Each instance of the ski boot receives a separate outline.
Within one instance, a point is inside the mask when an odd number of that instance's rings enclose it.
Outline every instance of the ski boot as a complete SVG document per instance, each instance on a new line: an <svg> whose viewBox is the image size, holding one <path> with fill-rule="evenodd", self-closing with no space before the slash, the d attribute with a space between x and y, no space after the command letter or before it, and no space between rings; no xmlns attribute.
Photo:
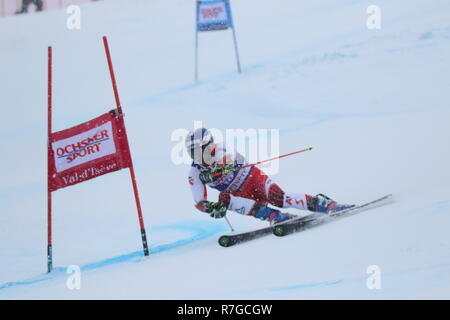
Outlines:
<svg viewBox="0 0 450 320"><path fill-rule="evenodd" d="M269 206L261 204L256 204L251 214L254 217L262 220L269 221L271 225L291 219L296 217L298 216L294 215L287 213L283 213L280 211L276 209L270 208Z"/></svg>
<svg viewBox="0 0 450 320"><path fill-rule="evenodd" d="M319 194L317 195L309 198L307 202L307 206L308 210L315 212L325 213L327 214L347 209L352 207L355 205L340 204L323 194Z"/></svg>

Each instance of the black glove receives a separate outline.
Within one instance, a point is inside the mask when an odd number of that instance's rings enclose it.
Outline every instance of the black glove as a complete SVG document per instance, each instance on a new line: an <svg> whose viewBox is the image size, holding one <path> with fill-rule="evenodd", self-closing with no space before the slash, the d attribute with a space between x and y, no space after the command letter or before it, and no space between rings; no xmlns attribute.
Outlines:
<svg viewBox="0 0 450 320"><path fill-rule="evenodd" d="M233 165L232 163L224 166L215 166L201 172L199 176L199 178L203 184L206 184L212 182L216 180L224 174L226 174L233 171L234 167L234 163Z"/></svg>
<svg viewBox="0 0 450 320"><path fill-rule="evenodd" d="M209 214L212 218L219 219L225 217L227 209L227 205L225 203L217 202L203 201L199 203L205 207L205 212Z"/></svg>

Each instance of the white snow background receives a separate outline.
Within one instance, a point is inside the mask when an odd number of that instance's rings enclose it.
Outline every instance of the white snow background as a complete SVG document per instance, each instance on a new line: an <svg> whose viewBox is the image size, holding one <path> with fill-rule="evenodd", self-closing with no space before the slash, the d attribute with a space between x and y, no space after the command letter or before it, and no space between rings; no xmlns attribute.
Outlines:
<svg viewBox="0 0 450 320"><path fill-rule="evenodd" d="M232 6L244 73L236 74L231 31L200 34L200 83L194 84L194 55L195 1L175 0L108 0L81 6L81 30L66 29L67 13L63 10L0 19L0 97L1 109L0 146L0 299L449 299L450 295L450 2L443 0L334 0L299 1L233 0ZM279 172L271 177L285 190L314 194L322 192L342 202L361 203L392 192L396 202L337 222L283 238L270 236L231 248L218 247L217 238L229 230L224 220L216 221L194 208L187 180L188 165L174 165L170 154L176 143L169 138L176 128L192 129L194 120L202 120L205 126L222 130L229 128L279 129L281 154L312 146L313 151L279 160ZM101 39L104 34L108 36L140 192L151 255L144 259L129 174L126 169L54 193L54 273L46 275L46 193L47 45L54 47L54 132L96 117L114 107L115 103ZM264 226L265 222L231 213L229 218L238 231ZM368 30L366 8L374 3L382 9L381 30ZM66 266L81 266L81 290L68 290ZM366 285L370 264L381 268L381 290L369 290Z"/></svg>

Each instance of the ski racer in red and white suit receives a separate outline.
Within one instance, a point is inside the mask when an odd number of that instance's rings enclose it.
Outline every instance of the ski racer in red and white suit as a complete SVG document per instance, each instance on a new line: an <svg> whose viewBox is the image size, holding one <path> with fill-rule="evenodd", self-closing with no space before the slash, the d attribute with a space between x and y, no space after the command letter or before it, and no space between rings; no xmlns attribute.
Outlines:
<svg viewBox="0 0 450 320"><path fill-rule="evenodd" d="M290 219L296 216L287 213L283 213L278 210L267 206L270 204L279 208L292 208L327 213L345 209L350 205L340 205L323 195L312 196L304 193L285 192L279 185L275 183L261 170L254 166L243 168L247 163L243 155L237 152L229 152L220 144L215 144L209 130L201 128L187 136L186 145L193 159L189 174L189 181L196 208L203 212L208 212L213 218L221 218L225 216L227 210L233 211L243 215L251 216L274 223ZM220 191L219 199L216 203L207 200L207 186ZM231 172L214 176L215 173L237 168L242 168ZM195 148L198 151L196 155Z"/></svg>

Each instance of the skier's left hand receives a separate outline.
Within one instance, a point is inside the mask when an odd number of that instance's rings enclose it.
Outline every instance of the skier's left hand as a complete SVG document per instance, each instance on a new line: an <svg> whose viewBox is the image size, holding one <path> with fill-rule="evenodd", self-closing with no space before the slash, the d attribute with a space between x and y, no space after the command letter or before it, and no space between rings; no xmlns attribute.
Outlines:
<svg viewBox="0 0 450 320"><path fill-rule="evenodd" d="M219 219L225 217L227 209L227 205L223 203L219 202L202 201L204 202L200 203L205 207L205 212L209 214L212 218Z"/></svg>
<svg viewBox="0 0 450 320"><path fill-rule="evenodd" d="M203 184L206 184L216 180L223 175L228 173L231 172L234 167L234 163L224 165L212 167L208 169L201 172L199 176L199 178Z"/></svg>

